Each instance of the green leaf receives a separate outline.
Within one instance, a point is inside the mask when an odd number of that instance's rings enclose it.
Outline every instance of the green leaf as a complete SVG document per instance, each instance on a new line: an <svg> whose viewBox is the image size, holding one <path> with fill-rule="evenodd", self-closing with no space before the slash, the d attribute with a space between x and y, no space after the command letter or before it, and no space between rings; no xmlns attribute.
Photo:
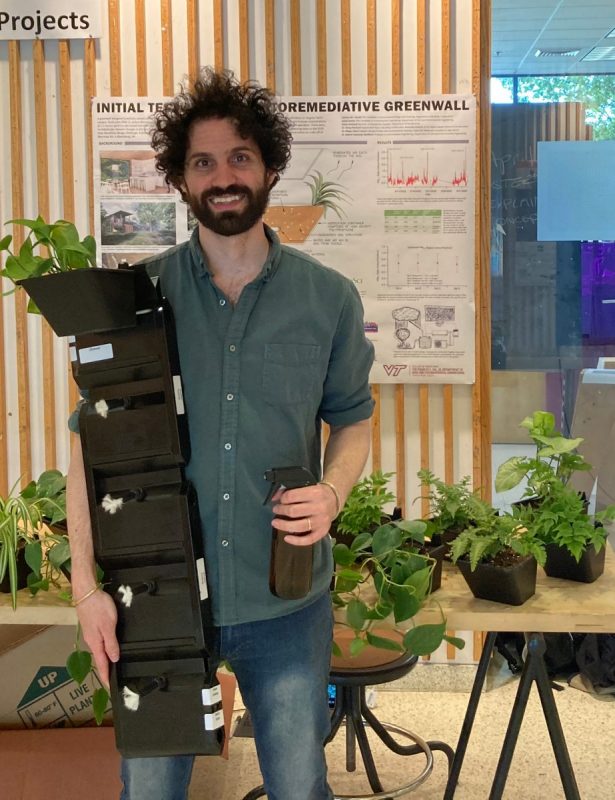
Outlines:
<svg viewBox="0 0 615 800"><path fill-rule="evenodd" d="M341 566L349 566L355 562L355 556L346 544L336 544L333 548L333 556L335 563Z"/></svg>
<svg viewBox="0 0 615 800"><path fill-rule="evenodd" d="M40 578L41 567L42 563L42 544L40 540L36 540L27 543L25 549L25 560L28 565L37 578Z"/></svg>
<svg viewBox="0 0 615 800"><path fill-rule="evenodd" d="M59 542L49 549L48 556L50 563L55 567L59 569L71 558L70 547L68 539L64 539L66 540Z"/></svg>
<svg viewBox="0 0 615 800"><path fill-rule="evenodd" d="M8 250L12 240L12 236L10 234L0 239L0 251L3 251Z"/></svg>
<svg viewBox="0 0 615 800"><path fill-rule="evenodd" d="M338 644L334 641L332 643L332 655L339 658L343 657L343 653L341 649Z"/></svg>
<svg viewBox="0 0 615 800"><path fill-rule="evenodd" d="M92 706L96 723L101 726L103 719L109 700L109 694L105 688L99 688L94 691L92 702Z"/></svg>
<svg viewBox="0 0 615 800"><path fill-rule="evenodd" d="M366 634L367 642L372 646L387 650L399 652L404 652L404 648L400 643L388 638L375 635L367 631Z"/></svg>
<svg viewBox="0 0 615 800"><path fill-rule="evenodd" d="M460 650L464 649L466 643L463 639L456 637L450 636L444 633L443 640Z"/></svg>
<svg viewBox="0 0 615 800"><path fill-rule="evenodd" d="M356 630L361 630L367 618L368 609L364 603L356 598L354 598L348 603L347 610L347 619L352 628Z"/></svg>
<svg viewBox="0 0 615 800"><path fill-rule="evenodd" d="M350 546L351 553L356 553L359 551L367 549L371 547L372 537L370 533L365 532L356 536L353 540Z"/></svg>
<svg viewBox="0 0 615 800"><path fill-rule="evenodd" d="M27 586L32 595L35 596L39 590L48 591L50 583L48 579L41 579L33 573L29 573L27 577Z"/></svg>
<svg viewBox="0 0 615 800"><path fill-rule="evenodd" d="M393 607L394 618L397 624L412 617L420 610L421 603L419 598L412 592L408 589L403 587L392 587L391 592L393 599L394 606Z"/></svg>
<svg viewBox="0 0 615 800"><path fill-rule="evenodd" d="M519 484L527 472L527 459L517 456L513 456L499 466L495 481L495 488L498 493L512 489Z"/></svg>
<svg viewBox="0 0 615 800"><path fill-rule="evenodd" d="M349 650L351 657L355 657L359 655L363 651L367 645L367 642L363 639L359 637L355 637L350 643Z"/></svg>
<svg viewBox="0 0 615 800"><path fill-rule="evenodd" d="M446 626L444 622L437 624L424 624L413 628L404 635L403 643L406 650L418 656L428 655L435 651L441 644L444 638Z"/></svg>
<svg viewBox="0 0 615 800"><path fill-rule="evenodd" d="M417 597L423 597L427 594L432 572L432 567L426 567L414 573L407 578L404 582L406 586L414 587Z"/></svg>
<svg viewBox="0 0 615 800"><path fill-rule="evenodd" d="M91 670L92 666L92 658L90 653L82 650L75 649L69 656L66 663L67 670L72 680L78 684L82 683Z"/></svg>
<svg viewBox="0 0 615 800"><path fill-rule="evenodd" d="M404 538L402 532L393 524L387 524L378 528L373 534L372 549L374 555L381 556L388 552L397 548L400 546Z"/></svg>

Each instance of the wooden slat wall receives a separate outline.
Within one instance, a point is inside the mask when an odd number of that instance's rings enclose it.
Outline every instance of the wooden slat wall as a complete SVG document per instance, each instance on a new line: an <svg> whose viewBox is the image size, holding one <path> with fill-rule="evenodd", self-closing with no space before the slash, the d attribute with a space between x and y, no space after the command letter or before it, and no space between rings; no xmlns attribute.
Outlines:
<svg viewBox="0 0 615 800"><path fill-rule="evenodd" d="M478 165L476 227L477 382L475 386L382 385L372 387L377 406L372 428L371 467L396 472L396 498L409 516L427 512L427 500L421 497L415 472L425 466L452 482L469 473L487 495L491 484L489 382L490 371L488 254L489 118L488 98L490 2L471 0L271 0L105 0L103 37L100 41L45 43L0 43L0 88L10 100L10 131L0 131L0 158L11 165L10 175L0 175L0 219L41 213L52 218L76 218L81 228L93 228L95 212L92 195L92 134L89 103L90 96L148 95L173 94L180 81L206 63L235 70L242 79L254 78L284 94L377 94L473 92L479 99ZM26 319L24 297L5 297L0 304L0 331L4 335L0 359L0 493L20 477L24 482L47 467L67 468L69 438L63 425L76 396L64 348L40 322ZM33 135L35 156L24 161L24 145L28 131Z"/></svg>

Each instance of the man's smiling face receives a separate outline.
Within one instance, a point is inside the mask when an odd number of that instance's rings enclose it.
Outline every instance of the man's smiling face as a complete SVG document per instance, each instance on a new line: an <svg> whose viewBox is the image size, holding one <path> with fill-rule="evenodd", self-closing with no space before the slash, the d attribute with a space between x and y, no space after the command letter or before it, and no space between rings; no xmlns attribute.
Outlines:
<svg viewBox="0 0 615 800"><path fill-rule="evenodd" d="M242 138L238 133L234 122L230 119L211 118L197 121L191 126L182 187L185 199L198 221L206 228L220 235L231 236L246 232L259 222L266 209L275 174L266 168L257 145L251 138Z"/></svg>

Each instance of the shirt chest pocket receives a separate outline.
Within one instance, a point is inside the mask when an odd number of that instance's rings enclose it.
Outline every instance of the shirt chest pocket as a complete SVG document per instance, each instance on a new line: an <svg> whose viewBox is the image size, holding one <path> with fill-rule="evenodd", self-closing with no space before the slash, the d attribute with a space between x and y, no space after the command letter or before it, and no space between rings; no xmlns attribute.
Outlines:
<svg viewBox="0 0 615 800"><path fill-rule="evenodd" d="M270 343L265 345L262 386L264 398L270 404L291 404L320 403L322 388L319 365L321 346L311 344L276 344Z"/></svg>

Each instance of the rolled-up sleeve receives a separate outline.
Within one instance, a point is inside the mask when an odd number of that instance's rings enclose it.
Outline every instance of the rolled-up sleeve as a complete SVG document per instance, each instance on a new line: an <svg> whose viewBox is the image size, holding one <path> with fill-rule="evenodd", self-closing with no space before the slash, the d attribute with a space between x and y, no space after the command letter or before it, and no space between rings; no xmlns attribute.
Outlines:
<svg viewBox="0 0 615 800"><path fill-rule="evenodd" d="M319 415L326 422L332 426L341 426L355 423L371 417L374 405L369 386L369 373L374 360L374 347L365 337L362 304L356 287L348 281L346 299L342 308L332 347Z"/></svg>

